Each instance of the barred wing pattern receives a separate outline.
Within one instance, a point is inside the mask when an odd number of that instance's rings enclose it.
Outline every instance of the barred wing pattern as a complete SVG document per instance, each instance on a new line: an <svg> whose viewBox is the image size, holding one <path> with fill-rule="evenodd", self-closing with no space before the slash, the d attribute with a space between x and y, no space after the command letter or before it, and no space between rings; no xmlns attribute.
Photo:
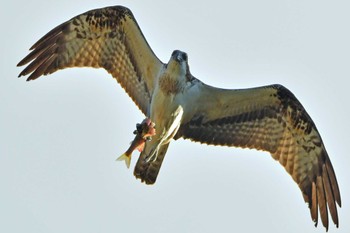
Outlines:
<svg viewBox="0 0 350 233"><path fill-rule="evenodd" d="M275 85L256 88L235 90L226 90L212 87L204 84L199 81L193 95L191 108L174 139L181 137L206 144L252 148L270 152L273 158L279 161L301 189L304 199L308 203L313 221L317 224L318 220L318 208L320 213L323 225L328 229L328 208L334 223L338 226L338 219L336 203L341 206L340 194L335 174L330 160L315 125L303 107L290 91L280 85Z"/></svg>
<svg viewBox="0 0 350 233"><path fill-rule="evenodd" d="M187 67L186 82L186 87L177 89L173 94L182 100L184 110L180 127L174 139L182 137L206 144L252 148L270 152L273 158L279 161L301 189L304 199L308 203L313 221L317 224L319 212L324 226L328 229L328 210L334 223L338 226L337 205L341 206L340 192L332 165L319 134L314 123L301 104L290 91L280 85L275 85L248 89L230 90L221 89L209 86L191 76L186 62ZM116 79L145 115L150 116L150 102L160 73L165 71L167 66L156 57L144 37L134 17L129 9L121 6L113 6L89 11L73 18L53 29L32 46L31 51L17 66L27 65L18 77L28 75L28 81L68 67L84 67L103 68ZM148 184L155 182L169 143L160 148L158 156L155 161L146 161L142 158L147 156L143 153L138 161L134 172L135 176ZM169 105L178 103L169 101ZM170 119L161 119L166 121Z"/></svg>
<svg viewBox="0 0 350 233"><path fill-rule="evenodd" d="M154 54L144 37L134 17L129 9L121 6L115 6L92 10L77 16L50 31L31 47L31 53L18 63L18 67L31 62L18 76L30 75L27 80L33 80L43 75L50 74L60 69L71 67L83 67L104 68L117 80L146 116L154 85L154 77L157 75L163 64Z"/></svg>

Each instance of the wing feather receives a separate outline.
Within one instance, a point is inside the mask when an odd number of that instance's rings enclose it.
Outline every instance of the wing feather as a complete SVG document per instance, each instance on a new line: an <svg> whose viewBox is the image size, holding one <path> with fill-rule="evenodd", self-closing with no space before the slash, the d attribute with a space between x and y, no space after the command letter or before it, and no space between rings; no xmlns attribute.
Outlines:
<svg viewBox="0 0 350 233"><path fill-rule="evenodd" d="M318 197L319 209L321 217L322 223L326 228L327 231L328 229L328 214L326 198L324 190L324 186L323 181L321 176L318 176L317 179L317 193Z"/></svg>
<svg viewBox="0 0 350 233"><path fill-rule="evenodd" d="M330 181L328 176L328 172L326 171L326 167L324 163L323 165L323 170L322 175L325 192L328 205L329 211L331 214L332 219L334 223L338 226L338 219L336 205L332 189L331 188Z"/></svg>
<svg viewBox="0 0 350 233"><path fill-rule="evenodd" d="M317 209L319 208L321 219L324 226L328 228L328 207L334 223L338 226L338 219L336 203L341 206L340 194L335 174L321 138L314 123L301 104L290 91L280 85L274 85L250 89L228 90L211 87L199 81L189 91L189 103L185 103L184 119L175 139L181 137L190 139L198 142L215 145L232 146L262 150L270 152L273 158L280 162L298 185L302 192L305 201L308 202L312 219L317 223L318 219Z"/></svg>
<svg viewBox="0 0 350 233"><path fill-rule="evenodd" d="M77 16L51 30L34 44L31 48L32 51L18 63L18 66L29 64L18 76L30 75L27 80L33 80L43 75L50 74L60 69L71 67L83 67L104 68L118 81L145 115L148 111L148 107L154 86L154 79L157 75L163 64L154 54L144 37L134 17L129 9L121 6L116 6L92 10Z"/></svg>
<svg viewBox="0 0 350 233"><path fill-rule="evenodd" d="M311 194L312 192L312 198L310 207L310 211L312 219L315 223L315 226L317 226L318 214L318 207L317 194L317 190L315 182L312 182L312 189ZM308 196L304 196L304 199L308 200Z"/></svg>

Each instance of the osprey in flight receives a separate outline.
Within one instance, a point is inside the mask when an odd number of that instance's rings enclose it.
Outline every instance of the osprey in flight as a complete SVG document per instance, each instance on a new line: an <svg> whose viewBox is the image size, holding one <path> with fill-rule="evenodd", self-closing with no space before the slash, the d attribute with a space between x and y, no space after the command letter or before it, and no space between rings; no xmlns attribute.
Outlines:
<svg viewBox="0 0 350 233"><path fill-rule="evenodd" d="M324 226L328 229L328 210L334 223L338 226L337 204L341 206L340 192L331 162L316 126L301 104L289 90L280 85L272 85L254 88L230 90L213 87L204 83L190 74L187 53L177 50L173 51L167 64L157 58L145 39L131 11L123 6L114 6L89 11L73 18L51 30L31 47L31 52L17 66L29 64L18 76L29 75L28 81L68 67L86 67L103 68L109 72L125 90L142 112L156 124L157 133L151 141L147 141L134 170L135 176L147 184L154 184L171 139L183 138L206 144L250 148L267 151L283 166L300 188L304 199L308 203L313 221L317 226L319 212Z"/></svg>

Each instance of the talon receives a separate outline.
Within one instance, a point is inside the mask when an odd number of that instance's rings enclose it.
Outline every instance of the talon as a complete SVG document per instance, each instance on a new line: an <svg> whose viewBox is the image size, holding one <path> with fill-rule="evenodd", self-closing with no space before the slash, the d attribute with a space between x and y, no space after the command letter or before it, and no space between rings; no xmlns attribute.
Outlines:
<svg viewBox="0 0 350 233"><path fill-rule="evenodd" d="M138 124L140 123L136 124L136 129L138 133L142 133L142 128L143 130L142 124Z"/></svg>
<svg viewBox="0 0 350 233"><path fill-rule="evenodd" d="M136 149L140 152L142 152L144 148L145 144L146 141L150 141L152 140L152 136L156 135L156 132L154 128L155 124L148 118L146 118L146 119L141 122L143 123L137 123L136 126L136 130L132 131L135 136L134 140L132 141L130 146L123 156L119 156L118 160L125 160L127 167L131 166L130 165L131 156L132 152ZM151 162L155 160L156 158L156 154L151 152L151 156L147 156L145 160L151 161Z"/></svg>

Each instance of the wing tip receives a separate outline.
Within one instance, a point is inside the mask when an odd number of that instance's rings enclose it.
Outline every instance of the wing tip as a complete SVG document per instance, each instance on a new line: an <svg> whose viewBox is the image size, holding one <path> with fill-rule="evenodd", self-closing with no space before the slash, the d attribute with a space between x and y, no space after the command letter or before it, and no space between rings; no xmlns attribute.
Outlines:
<svg viewBox="0 0 350 233"><path fill-rule="evenodd" d="M308 204L310 211L311 217L315 224L316 228L318 224L318 213L320 216L322 224L325 228L327 232L329 228L329 214L335 226L339 229L339 220L338 216L337 205L341 208L341 202L339 188L336 179L335 174L328 156L324 150L325 159L320 167L319 174L315 177L310 190L303 193L304 199Z"/></svg>

